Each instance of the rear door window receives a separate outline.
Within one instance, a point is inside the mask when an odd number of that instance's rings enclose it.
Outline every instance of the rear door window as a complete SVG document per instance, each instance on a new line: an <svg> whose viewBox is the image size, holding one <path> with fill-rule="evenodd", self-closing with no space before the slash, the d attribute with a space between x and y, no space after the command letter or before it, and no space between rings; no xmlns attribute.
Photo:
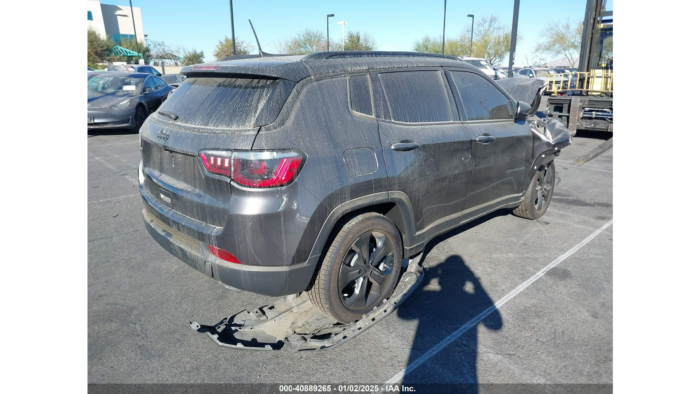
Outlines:
<svg viewBox="0 0 700 394"><path fill-rule="evenodd" d="M250 78L202 77L192 77L186 79L163 104L160 110L177 116L176 123L209 128L238 129L248 129L253 127L259 114L265 113L266 124L272 122L276 117L294 85L292 82L276 79ZM172 119L159 115L159 119L167 121ZM265 108L272 105L276 108Z"/></svg>
<svg viewBox="0 0 700 394"><path fill-rule="evenodd" d="M453 120L452 116L451 105L441 71L414 71L383 73L379 76L389 108L390 115L393 121L418 123L431 122L445 122Z"/></svg>
<svg viewBox="0 0 700 394"><path fill-rule="evenodd" d="M370 80L368 75L363 75L359 76L352 76L348 78L350 107L353 111L371 116L373 116L373 112L372 99L370 85Z"/></svg>
<svg viewBox="0 0 700 394"><path fill-rule="evenodd" d="M165 88L165 82L161 80L162 79L155 77L150 78L153 79L155 84L155 90L158 90L163 88L164 86Z"/></svg>
<svg viewBox="0 0 700 394"><path fill-rule="evenodd" d="M481 120L498 120L513 119L513 114L511 101L489 81L480 75L468 72L451 71L450 74L457 88L459 97L468 121Z"/></svg>
<svg viewBox="0 0 700 394"><path fill-rule="evenodd" d="M143 89L150 88L152 91L156 91L154 79L151 77L147 77L144 84Z"/></svg>

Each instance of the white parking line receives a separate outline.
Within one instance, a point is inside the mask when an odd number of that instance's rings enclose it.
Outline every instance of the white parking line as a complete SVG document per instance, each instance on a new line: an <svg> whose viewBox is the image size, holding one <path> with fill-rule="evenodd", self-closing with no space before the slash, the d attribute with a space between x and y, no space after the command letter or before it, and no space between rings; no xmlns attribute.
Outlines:
<svg viewBox="0 0 700 394"><path fill-rule="evenodd" d="M609 174L613 174L616 172L614 171L603 170L596 168L588 167L568 166L561 166L564 168L572 170L585 170L601 172L605 172Z"/></svg>
<svg viewBox="0 0 700 394"><path fill-rule="evenodd" d="M561 211L556 209L552 209L551 206L547 209L547 213L551 212L559 215L573 217L579 220L592 222L590 221L599 221L599 219L594 218L596 217L592 217L589 215L579 215L571 212L565 211ZM552 216L544 216L539 219L546 220L549 218L552 218ZM562 198L564 197L559 197Z"/></svg>
<svg viewBox="0 0 700 394"><path fill-rule="evenodd" d="M113 171L118 175L122 176L128 180L135 185L138 186L138 181L134 178L124 173L124 175L120 175L125 171L120 170L100 157L98 156L94 156L92 155L88 152L89 155L96 160L100 162Z"/></svg>
<svg viewBox="0 0 700 394"><path fill-rule="evenodd" d="M497 309L505 304L544 275L553 268L591 241L614 222L611 220L605 224L579 243L557 258L524 282L500 299L493 305L485 310L448 336L409 365L404 369L400 371L387 381L386 384L395 384L402 380L404 376L412 371L432 357L469 330L474 327L486 317Z"/></svg>
<svg viewBox="0 0 700 394"><path fill-rule="evenodd" d="M596 229L597 223L593 225L573 224L571 220L567 220L567 218L562 217L558 217L551 215L547 216L543 216L538 220L554 223L559 223L564 224L569 227L579 228L590 231ZM585 219L584 217L578 216L579 219ZM547 211L550 211L549 207ZM592 219L592 221L596 219Z"/></svg>
<svg viewBox="0 0 700 394"><path fill-rule="evenodd" d="M137 139L136 141L132 141L118 142L106 144L97 144L93 143L89 144L89 148L99 147L98 148L104 147L108 147L120 145L126 145L128 144L139 145L139 141Z"/></svg>
<svg viewBox="0 0 700 394"><path fill-rule="evenodd" d="M117 200L131 197L140 196L139 192L135 194L133 194L110 198L99 200L88 201L88 204L100 203L105 202Z"/></svg>
<svg viewBox="0 0 700 394"><path fill-rule="evenodd" d="M138 167L138 163L136 163L125 160L120 156L122 155L117 155L111 152L107 152L107 154L117 159L123 163L127 165L133 166L133 168L135 171ZM141 153L139 152L135 152L138 153L139 161L141 157Z"/></svg>

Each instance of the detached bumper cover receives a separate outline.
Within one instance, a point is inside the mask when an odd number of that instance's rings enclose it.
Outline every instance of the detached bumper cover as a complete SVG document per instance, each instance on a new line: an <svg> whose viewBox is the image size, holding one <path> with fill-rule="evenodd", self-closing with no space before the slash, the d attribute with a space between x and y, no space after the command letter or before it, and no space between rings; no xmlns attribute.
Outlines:
<svg viewBox="0 0 700 394"><path fill-rule="evenodd" d="M391 297L364 315L360 320L346 325L338 324L323 313L312 304L305 292L300 296L290 296L273 304L250 311L242 311L226 318L213 325L202 325L195 321L189 323L194 331L205 334L218 345L233 349L260 350L286 350L296 351L329 349L341 345L365 331L389 315L405 301L423 280L423 271L419 264L422 255L409 259L408 265Z"/></svg>
<svg viewBox="0 0 700 394"><path fill-rule="evenodd" d="M234 264L220 259L212 254L205 243L195 239L174 229L148 209L149 205L144 198L144 206L143 215L146 228L155 241L170 253L198 271L231 287L259 294L270 296L281 296L299 293L306 289L314 272L315 266L308 263L289 266L252 266L241 264Z"/></svg>

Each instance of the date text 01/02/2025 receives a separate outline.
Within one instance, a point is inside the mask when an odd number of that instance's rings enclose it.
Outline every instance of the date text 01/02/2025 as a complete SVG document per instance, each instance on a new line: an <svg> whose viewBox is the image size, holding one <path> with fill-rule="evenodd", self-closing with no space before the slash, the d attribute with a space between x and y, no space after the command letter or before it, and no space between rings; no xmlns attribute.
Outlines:
<svg viewBox="0 0 700 394"><path fill-rule="evenodd" d="M408 386L394 385L387 385L383 386L377 385L342 385L338 386L324 385L290 385L288 386L280 386L279 391L283 393L293 392L312 393L330 393L334 392L343 393L376 393L380 392L399 393L412 393L416 391L413 388Z"/></svg>

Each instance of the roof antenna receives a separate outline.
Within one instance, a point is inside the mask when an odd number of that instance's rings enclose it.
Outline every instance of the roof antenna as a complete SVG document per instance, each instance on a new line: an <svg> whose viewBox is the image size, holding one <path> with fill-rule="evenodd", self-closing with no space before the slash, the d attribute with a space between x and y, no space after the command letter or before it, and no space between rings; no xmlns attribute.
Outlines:
<svg viewBox="0 0 700 394"><path fill-rule="evenodd" d="M262 48L261 47L256 33L252 23L250 19L249 20L249 21L251 28L253 31L259 51L259 57L271 56L270 55L270 54L263 52Z"/></svg>

